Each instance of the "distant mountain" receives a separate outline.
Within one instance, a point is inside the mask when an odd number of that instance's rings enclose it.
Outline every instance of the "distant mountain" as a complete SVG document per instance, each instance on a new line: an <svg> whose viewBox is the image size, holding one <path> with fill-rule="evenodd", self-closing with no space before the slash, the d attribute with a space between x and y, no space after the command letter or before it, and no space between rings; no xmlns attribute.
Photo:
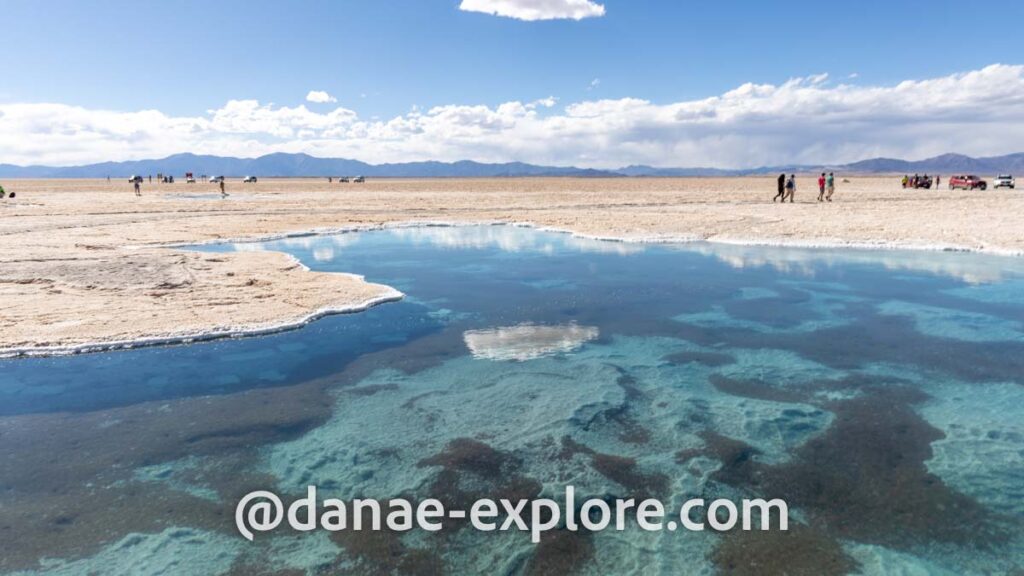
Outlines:
<svg viewBox="0 0 1024 576"><path fill-rule="evenodd" d="M632 165L614 171L625 176L660 177L679 177L702 176L723 176L738 175L744 171L718 169L712 168L659 168L643 165Z"/></svg>
<svg viewBox="0 0 1024 576"><path fill-rule="evenodd" d="M1017 153L1004 156L976 158L957 154L946 154L918 161L909 161L881 158L866 160L846 165L842 169L854 172L881 173L960 173L992 174L1003 173L1024 173L1024 153Z"/></svg>
<svg viewBox="0 0 1024 576"><path fill-rule="evenodd" d="M252 175L268 177L301 177L352 176L361 175L371 177L484 177L551 176L604 177L622 175L609 171L564 167L540 166L517 162L494 164L465 161L449 163L432 161L373 165L357 160L315 157L305 154L276 153L250 159L190 154L186 153L173 155L162 159L103 163L70 167L22 166L0 164L0 177L13 178L86 178L125 177L136 174L146 175L162 173L181 175L187 172L197 174L236 176Z"/></svg>
<svg viewBox="0 0 1024 576"><path fill-rule="evenodd" d="M611 177L737 176L783 172L808 172L830 170L848 173L878 174L929 173L949 174L962 172L992 175L999 173L1024 174L1024 153L995 157L975 158L957 154L947 154L919 161L884 158L869 159L849 164L829 166L797 165L736 169L655 167L635 165L613 170L604 170L534 165L520 162L498 163L482 163L473 161L443 162L432 161L401 163L372 164L350 159L314 157L306 154L276 153L250 159L185 153L173 155L163 159L103 163L70 167L24 166L0 164L0 178L103 178L108 176L120 178L135 174L148 175L162 173L181 175L189 171L197 175L285 177L367 176L372 177L507 177L540 176Z"/></svg>
<svg viewBox="0 0 1024 576"><path fill-rule="evenodd" d="M887 158L875 158L847 164L833 165L801 165L771 166L746 169L727 170L711 168L656 168L648 166L630 166L614 171L629 176L736 176L777 173L782 172L813 172L824 170L848 173L873 174L906 174L923 173L940 174L971 173L985 175L995 175L1001 173L1024 174L1024 152L1004 156L976 158L958 154L946 154L918 161L911 161Z"/></svg>

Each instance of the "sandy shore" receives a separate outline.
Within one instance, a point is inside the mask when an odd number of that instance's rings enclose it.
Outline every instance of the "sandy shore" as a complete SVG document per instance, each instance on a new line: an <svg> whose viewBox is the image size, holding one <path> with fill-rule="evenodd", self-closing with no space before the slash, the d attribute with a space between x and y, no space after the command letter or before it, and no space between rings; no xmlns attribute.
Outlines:
<svg viewBox="0 0 1024 576"><path fill-rule="evenodd" d="M834 204L818 204L812 178L804 178L795 204L773 205L775 183L773 178L609 179L372 180L364 184L328 184L326 179L266 179L252 186L229 180L226 201L208 184L143 185L143 198L135 198L127 181L83 180L3 181L6 190L18 193L17 199L0 201L0 354L55 352L96 345L262 331L301 323L322 313L358 309L401 296L389 287L368 283L356 276L310 272L285 254L258 252L207 254L183 252L170 245L279 235L311 230L382 226L405 222L525 222L589 236L630 240L701 239L719 242L948 248L1024 255L1024 192L903 191L894 177L850 177L850 182L839 182Z"/></svg>

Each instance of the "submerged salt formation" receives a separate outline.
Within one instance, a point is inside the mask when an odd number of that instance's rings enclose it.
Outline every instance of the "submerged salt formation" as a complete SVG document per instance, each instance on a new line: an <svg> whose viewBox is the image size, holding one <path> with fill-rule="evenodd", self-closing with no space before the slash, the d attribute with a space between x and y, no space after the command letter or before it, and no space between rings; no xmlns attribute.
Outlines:
<svg viewBox="0 0 1024 576"><path fill-rule="evenodd" d="M299 494L306 485L315 484L342 498L365 497L384 498L395 493L428 496L444 474L453 474L452 485L461 487L466 465L504 467L503 460L515 461L515 473L537 485L532 495L559 496L563 484L550 479L570 480L582 497L608 494L657 496L677 505L700 488L717 463L711 459L678 464L677 453L683 447L700 445L700 431L709 426L756 444L765 461L783 461L787 452L828 427L829 414L809 407L723 395L701 380L711 371L704 366L667 364L662 358L686 346L685 342L659 338L614 339L609 345L589 345L567 356L536 359L513 364L480 362L466 356L409 376L384 369L365 378L356 388L339 390L330 421L292 442L279 444L266 452L267 473L280 479L279 489ZM590 535L603 569L629 570L629 566L675 558L692 565L714 545L708 534L659 535L654 538L632 526L628 532ZM473 565L463 565L463 558L445 556L446 566L474 572L507 560L511 548L493 545L492 536L465 531L457 536L477 548ZM535 552L526 535L502 535L523 555ZM486 438L486 443L473 448L467 438ZM513 488L496 485L498 495ZM476 467L467 476L483 474Z"/></svg>

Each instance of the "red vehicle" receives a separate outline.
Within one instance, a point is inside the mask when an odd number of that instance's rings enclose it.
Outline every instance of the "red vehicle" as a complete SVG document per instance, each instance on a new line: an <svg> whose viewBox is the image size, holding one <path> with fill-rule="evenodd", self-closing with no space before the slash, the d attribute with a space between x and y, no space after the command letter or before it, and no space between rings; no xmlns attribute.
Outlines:
<svg viewBox="0 0 1024 576"><path fill-rule="evenodd" d="M949 178L949 189L953 190L957 189L972 190L978 189L983 190L987 190L987 182L983 180L979 177L974 175L959 175Z"/></svg>

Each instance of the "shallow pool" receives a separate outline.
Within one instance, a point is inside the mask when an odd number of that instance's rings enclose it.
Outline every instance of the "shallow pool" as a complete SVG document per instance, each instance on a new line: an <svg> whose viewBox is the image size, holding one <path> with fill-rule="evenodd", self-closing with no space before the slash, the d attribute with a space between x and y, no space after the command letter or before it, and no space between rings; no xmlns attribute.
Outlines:
<svg viewBox="0 0 1024 576"><path fill-rule="evenodd" d="M404 228L201 248L205 250L277 250L293 254L314 270L354 272L407 293L406 300L267 336L65 357L0 360L0 572L36 571L56 574L353 573L629 573L1000 574L1024 568L1024 261L972 254L775 248L705 244L653 245L604 242L510 226ZM234 503L254 488L300 495L310 483L340 498L436 497L456 503L475 497L556 495L569 483L586 497L654 496L669 504L696 497L782 497L790 504L793 529L786 533L647 533L631 527L592 534L557 532L535 547L524 534L447 530L437 534L277 533L247 543L233 529Z"/></svg>

